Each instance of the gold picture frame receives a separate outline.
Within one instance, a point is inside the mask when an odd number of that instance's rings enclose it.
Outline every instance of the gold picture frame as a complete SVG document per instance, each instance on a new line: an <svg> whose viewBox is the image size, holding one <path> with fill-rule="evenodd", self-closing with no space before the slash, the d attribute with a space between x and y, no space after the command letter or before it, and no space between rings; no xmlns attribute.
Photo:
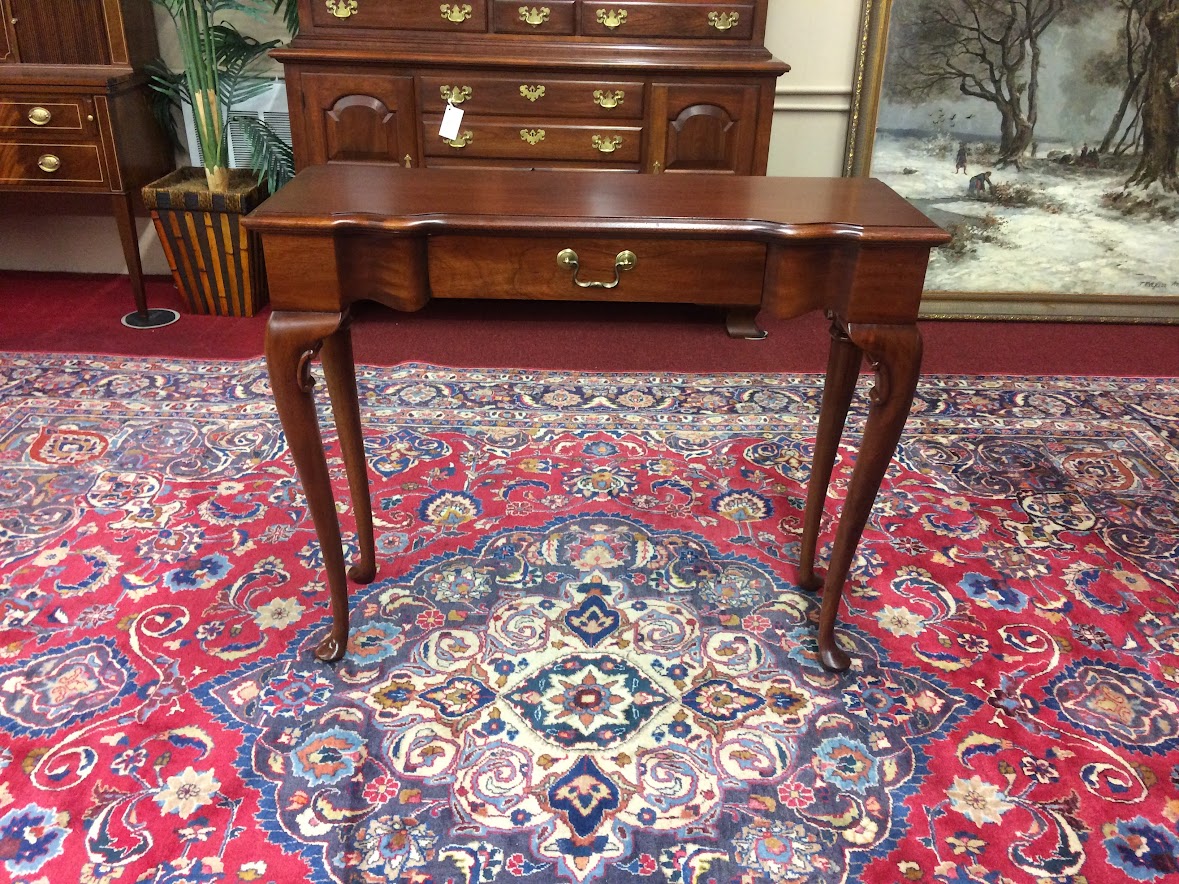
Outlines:
<svg viewBox="0 0 1179 884"><path fill-rule="evenodd" d="M1166 292L1150 294L1137 293L1132 290L1094 293L1051 291L934 291L928 281L922 309L923 319L979 319L1179 324L1179 256L1173 266L1167 268ZM847 176L871 175L874 155L877 150L882 97L885 93L886 63L890 47L890 24L903 6L920 0L864 0L860 20L843 174ZM906 181L879 175L905 197Z"/></svg>

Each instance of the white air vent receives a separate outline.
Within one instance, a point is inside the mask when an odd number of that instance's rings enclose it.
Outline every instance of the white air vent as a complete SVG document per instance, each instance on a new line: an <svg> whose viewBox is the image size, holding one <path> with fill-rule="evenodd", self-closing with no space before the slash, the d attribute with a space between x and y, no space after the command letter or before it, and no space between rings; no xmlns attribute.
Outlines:
<svg viewBox="0 0 1179 884"><path fill-rule="evenodd" d="M229 122L229 164L231 168L251 168L250 145L238 120L249 117L261 119L275 131L286 144L291 144L291 128L284 80L274 80L267 90L236 106L231 114ZM197 166L203 165L203 157L196 135L191 106L185 103L182 107L186 141L189 149L190 161Z"/></svg>

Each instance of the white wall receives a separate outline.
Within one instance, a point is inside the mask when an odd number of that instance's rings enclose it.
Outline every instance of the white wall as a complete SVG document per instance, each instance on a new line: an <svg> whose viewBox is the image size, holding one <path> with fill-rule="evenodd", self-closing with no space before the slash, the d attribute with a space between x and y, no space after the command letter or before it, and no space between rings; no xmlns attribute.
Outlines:
<svg viewBox="0 0 1179 884"><path fill-rule="evenodd" d="M766 43L770 51L793 67L778 83L770 148L769 175L827 176L840 174L851 94L861 0L770 0ZM126 268L113 219L51 215L29 218L0 214L0 269L76 271L125 274ZM146 273L168 275L168 268L150 221L140 220L140 245ZM171 63L176 63L175 38L166 14L156 7L162 53ZM249 32L263 38L281 36L281 28L265 34L250 26Z"/></svg>

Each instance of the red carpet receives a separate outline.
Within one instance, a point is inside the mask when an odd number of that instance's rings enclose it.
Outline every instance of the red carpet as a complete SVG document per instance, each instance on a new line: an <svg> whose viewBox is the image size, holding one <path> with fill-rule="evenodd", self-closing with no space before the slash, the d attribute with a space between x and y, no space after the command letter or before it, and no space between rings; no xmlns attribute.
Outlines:
<svg viewBox="0 0 1179 884"><path fill-rule="evenodd" d="M802 498L821 385L817 375L636 373L362 368L380 567L373 585L353 588L350 655L332 667L310 656L327 623L318 550L269 396L262 362L5 355L0 375L0 879L24 882L544 884L850 884L1165 883L1179 876L1179 385L1175 382L927 376L852 571L838 633L855 666L834 676L815 663L816 597L794 587ZM846 495L846 450L833 481L834 502Z"/></svg>
<svg viewBox="0 0 1179 884"><path fill-rule="evenodd" d="M826 364L826 324L817 314L789 322L764 319L770 338L759 342L729 340L715 311L693 308L541 303L436 302L418 314L397 314L372 305L362 306L355 336L358 362L389 365L410 359L440 365L600 370L763 371L823 371ZM184 315L178 324L155 331L135 331L122 327L118 320L134 306L126 278L0 272L0 304L5 315L0 330L0 350L168 356L221 359L246 358L261 354L265 314L248 320ZM926 372L1029 375L1179 376L1179 326L1145 326L1036 323L924 322ZM169 279L149 283L149 306L180 308L180 300Z"/></svg>

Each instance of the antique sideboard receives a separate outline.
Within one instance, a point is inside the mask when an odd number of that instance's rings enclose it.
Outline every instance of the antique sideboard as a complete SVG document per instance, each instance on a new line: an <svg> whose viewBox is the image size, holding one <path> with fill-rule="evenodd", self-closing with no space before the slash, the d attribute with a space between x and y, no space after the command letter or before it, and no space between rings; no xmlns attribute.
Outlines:
<svg viewBox="0 0 1179 884"><path fill-rule="evenodd" d="M0 206L33 212L48 208L115 215L138 312L123 321L132 326L137 318L149 323L134 214L141 186L172 169L172 150L151 112L142 65L157 55L156 34L150 0L0 0Z"/></svg>
<svg viewBox="0 0 1179 884"><path fill-rule="evenodd" d="M789 66L773 58L763 45L768 0L705 3L700 0L549 0L527 4L514 0L299 0L300 35L272 55L285 65L296 167L340 161L426 166L577 168L649 173L696 172L763 175L766 171L775 81ZM438 131L448 104L464 112L454 135L443 138Z"/></svg>

